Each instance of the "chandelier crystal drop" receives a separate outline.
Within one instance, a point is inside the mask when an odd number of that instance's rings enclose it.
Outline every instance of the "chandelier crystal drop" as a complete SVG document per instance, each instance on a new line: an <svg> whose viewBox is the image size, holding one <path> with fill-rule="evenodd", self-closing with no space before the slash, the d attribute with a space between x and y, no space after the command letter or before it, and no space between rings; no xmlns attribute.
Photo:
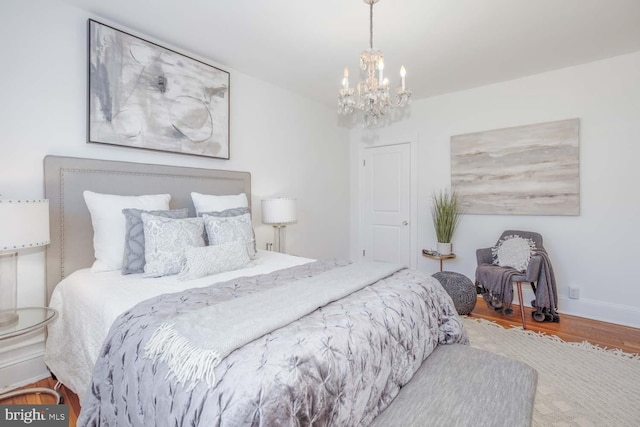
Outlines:
<svg viewBox="0 0 640 427"><path fill-rule="evenodd" d="M364 126L374 126L380 123L381 118L393 110L407 105L411 96L411 91L406 89L405 82L406 71L403 65L400 70L401 82L401 87L396 90L395 97L392 101L389 94L389 81L384 75L384 60L382 51L373 49L373 5L380 0L362 0L370 6L370 31L369 48L360 54L360 69L364 72L365 80L358 82L355 88L349 85L349 70L345 66L342 87L339 91L338 104L338 113L344 115L353 114L357 109L364 113Z"/></svg>

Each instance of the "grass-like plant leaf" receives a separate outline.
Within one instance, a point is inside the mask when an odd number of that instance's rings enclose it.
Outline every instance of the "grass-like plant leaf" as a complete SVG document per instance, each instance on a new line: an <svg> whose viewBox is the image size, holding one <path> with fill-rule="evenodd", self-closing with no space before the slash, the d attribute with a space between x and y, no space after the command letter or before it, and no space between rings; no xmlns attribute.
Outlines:
<svg viewBox="0 0 640 427"><path fill-rule="evenodd" d="M443 243L450 243L454 233L462 215L461 207L455 190L450 191L446 190L442 190L438 193L433 194L432 216L438 242Z"/></svg>

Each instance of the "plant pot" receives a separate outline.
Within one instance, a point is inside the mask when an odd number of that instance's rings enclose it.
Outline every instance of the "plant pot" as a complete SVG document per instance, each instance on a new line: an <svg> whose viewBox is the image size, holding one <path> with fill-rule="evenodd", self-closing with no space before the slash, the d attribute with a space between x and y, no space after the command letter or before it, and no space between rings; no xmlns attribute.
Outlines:
<svg viewBox="0 0 640 427"><path fill-rule="evenodd" d="M452 244L451 242L447 243L438 242L437 245L437 252L441 255L450 255L452 252Z"/></svg>

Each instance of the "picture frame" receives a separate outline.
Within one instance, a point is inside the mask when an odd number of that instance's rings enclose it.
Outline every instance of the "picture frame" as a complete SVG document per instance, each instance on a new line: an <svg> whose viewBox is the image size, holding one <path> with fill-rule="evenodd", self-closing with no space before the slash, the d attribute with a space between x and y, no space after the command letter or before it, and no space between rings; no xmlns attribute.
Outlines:
<svg viewBox="0 0 640 427"><path fill-rule="evenodd" d="M221 69L97 21L88 19L88 142L123 146L224 159L230 159L230 73Z"/></svg>
<svg viewBox="0 0 640 427"><path fill-rule="evenodd" d="M580 119L569 119L451 136L451 184L460 198L464 214L540 215L580 216L580 160L579 153Z"/></svg>

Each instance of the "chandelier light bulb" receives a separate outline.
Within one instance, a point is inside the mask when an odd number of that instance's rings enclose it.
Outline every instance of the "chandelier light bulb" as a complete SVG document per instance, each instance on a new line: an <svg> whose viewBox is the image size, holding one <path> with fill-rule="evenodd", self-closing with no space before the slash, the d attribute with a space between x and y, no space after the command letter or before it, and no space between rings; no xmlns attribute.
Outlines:
<svg viewBox="0 0 640 427"><path fill-rule="evenodd" d="M344 70L344 76L342 81L343 87L346 90L350 89L349 88L349 82L348 78L349 76L349 72L347 67L345 67Z"/></svg>
<svg viewBox="0 0 640 427"><path fill-rule="evenodd" d="M401 66L400 72L401 78L401 85L403 92L405 89L405 82L406 70L404 66Z"/></svg>

